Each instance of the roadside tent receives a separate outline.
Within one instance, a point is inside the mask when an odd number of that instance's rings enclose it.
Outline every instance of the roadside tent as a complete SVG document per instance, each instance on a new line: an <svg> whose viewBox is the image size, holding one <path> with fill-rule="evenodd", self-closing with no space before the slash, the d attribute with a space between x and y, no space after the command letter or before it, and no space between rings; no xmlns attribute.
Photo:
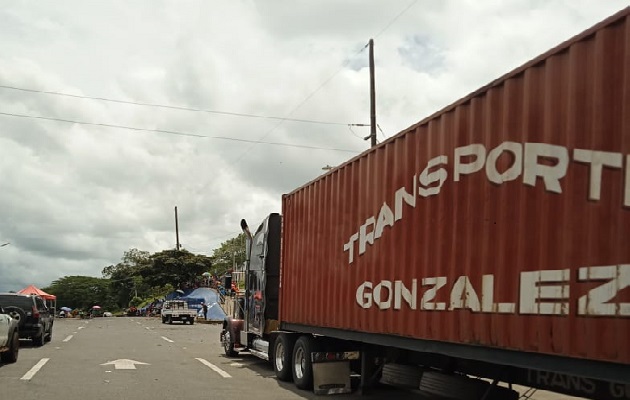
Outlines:
<svg viewBox="0 0 630 400"><path fill-rule="evenodd" d="M20 294L38 295L44 299L48 307L53 308L54 312L56 308L56 296L51 294L47 293L33 285L29 285L29 286L17 292Z"/></svg>

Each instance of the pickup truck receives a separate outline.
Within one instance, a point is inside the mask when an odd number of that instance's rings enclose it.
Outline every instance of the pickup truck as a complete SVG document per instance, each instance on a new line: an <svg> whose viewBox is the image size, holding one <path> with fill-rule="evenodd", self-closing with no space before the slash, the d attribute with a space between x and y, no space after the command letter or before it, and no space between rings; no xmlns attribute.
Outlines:
<svg viewBox="0 0 630 400"><path fill-rule="evenodd" d="M168 300L164 302L161 314L162 316L162 323L167 323L172 324L173 321L181 321L185 324L187 321L192 325L194 323L197 312L195 309L189 309L187 301L181 300Z"/></svg>
<svg viewBox="0 0 630 400"><path fill-rule="evenodd" d="M18 321L14 319L9 315L0 307L0 360L4 363L13 363L17 361L19 349L19 340Z"/></svg>

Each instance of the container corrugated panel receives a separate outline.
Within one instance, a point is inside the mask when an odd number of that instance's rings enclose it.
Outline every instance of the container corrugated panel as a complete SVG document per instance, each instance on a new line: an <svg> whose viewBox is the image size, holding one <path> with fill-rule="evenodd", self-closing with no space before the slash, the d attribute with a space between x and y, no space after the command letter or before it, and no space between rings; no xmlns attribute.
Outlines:
<svg viewBox="0 0 630 400"><path fill-rule="evenodd" d="M290 323L500 348L630 364L630 9L625 9L599 24L284 197L281 306L281 321Z"/></svg>

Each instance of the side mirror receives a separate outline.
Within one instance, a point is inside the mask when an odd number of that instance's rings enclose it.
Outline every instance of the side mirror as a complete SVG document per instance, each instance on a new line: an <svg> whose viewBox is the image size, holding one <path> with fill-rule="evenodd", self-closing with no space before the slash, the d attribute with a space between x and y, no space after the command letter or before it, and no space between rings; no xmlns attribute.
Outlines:
<svg viewBox="0 0 630 400"><path fill-rule="evenodd" d="M5 313L4 309L0 306L0 314L5 314Z"/></svg>

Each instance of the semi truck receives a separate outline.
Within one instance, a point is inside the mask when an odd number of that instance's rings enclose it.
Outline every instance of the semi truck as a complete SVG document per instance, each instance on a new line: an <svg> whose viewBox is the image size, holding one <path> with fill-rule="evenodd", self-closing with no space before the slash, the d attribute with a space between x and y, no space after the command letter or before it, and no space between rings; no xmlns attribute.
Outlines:
<svg viewBox="0 0 630 400"><path fill-rule="evenodd" d="M430 391L441 383L465 392L466 398L517 398L512 383L593 399L630 399L630 8L625 9L578 35L286 195L282 199L282 213L271 213L252 233L244 220L241 224L247 238L246 289L234 299L233 311L224 321L220 339L228 357L245 351L271 362L277 377L318 393L342 393L357 388L368 393L379 381Z"/></svg>

